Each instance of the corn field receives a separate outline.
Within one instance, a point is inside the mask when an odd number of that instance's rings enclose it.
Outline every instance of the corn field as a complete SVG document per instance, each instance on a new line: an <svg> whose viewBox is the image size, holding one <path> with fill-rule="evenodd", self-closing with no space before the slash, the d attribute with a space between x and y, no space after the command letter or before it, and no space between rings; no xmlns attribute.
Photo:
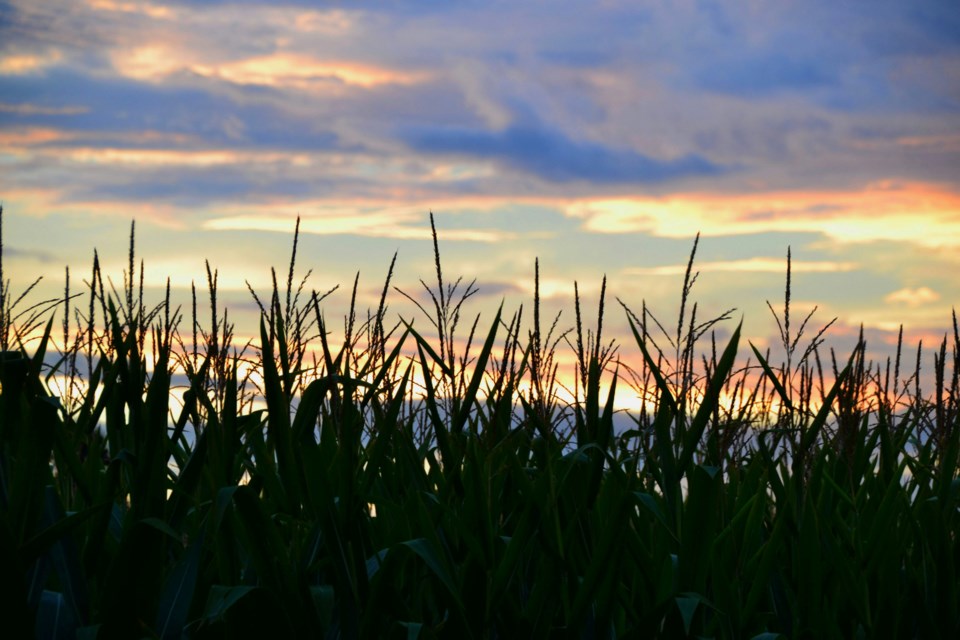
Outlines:
<svg viewBox="0 0 960 640"><path fill-rule="evenodd" d="M786 356L779 365L732 329L718 345L719 320L697 320L689 268L676 330L666 329L645 306L637 313L619 302L634 342L615 344L603 336L605 290L592 324L576 300L572 329L541 317L537 293L531 319L500 309L490 322L466 320L474 283L444 281L435 229L436 283L425 287L420 322L388 318L392 264L378 310L346 318L342 343L334 344L321 307L326 294L308 290L295 273L297 235L287 277L265 295L250 291L261 312L257 338L241 346L217 297L216 272L207 270L207 311L173 309L168 299L145 303L131 234L129 267L121 291L104 286L97 259L82 291L39 303L11 291L0 266L0 597L6 638L755 638L960 638L960 478L960 339L956 326L935 352L931 391L901 344L893 361L871 363L862 340L851 354L836 354L824 347L825 332L790 325L789 270L784 308L776 315ZM562 381L555 354L570 348L577 359L571 388ZM641 394L643 409L625 416L616 411L616 393ZM630 369L622 355L627 351L642 365Z"/></svg>

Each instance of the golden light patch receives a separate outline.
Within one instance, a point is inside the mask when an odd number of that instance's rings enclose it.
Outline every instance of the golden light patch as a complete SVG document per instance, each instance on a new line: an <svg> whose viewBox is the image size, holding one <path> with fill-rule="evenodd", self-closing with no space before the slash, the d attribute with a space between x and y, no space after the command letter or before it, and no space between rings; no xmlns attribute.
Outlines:
<svg viewBox="0 0 960 640"><path fill-rule="evenodd" d="M386 84L410 85L426 79L424 74L397 71L375 66L346 62L316 60L306 56L280 53L272 55L213 65L200 64L190 66L193 71L206 77L216 77L239 84L252 84L279 87L291 87L305 89L332 82L364 88L370 88Z"/></svg>
<svg viewBox="0 0 960 640"><path fill-rule="evenodd" d="M574 298L574 279L557 278L541 275L539 282L539 295L542 300L557 299L569 300ZM592 296L599 296L602 284L602 279L593 278L583 282L577 281L577 289L581 297ZM532 298L535 292L535 284L532 277L516 279L511 283Z"/></svg>
<svg viewBox="0 0 960 640"><path fill-rule="evenodd" d="M707 236L723 236L775 232L801 232L822 233L839 242L863 242L880 240L903 241L930 247L960 247L960 195L939 186L921 183L896 184L882 181L858 191L832 192L782 192L740 195L679 194L657 198L652 197L582 200L566 207L566 213L572 217L583 219L586 230L598 233L650 233L661 237L686 238L700 232Z"/></svg>
<svg viewBox="0 0 960 640"><path fill-rule="evenodd" d="M355 21L347 12L338 10L324 12L316 11L309 11L297 14L293 21L294 29L302 33L323 33L333 35L341 35L352 29Z"/></svg>
<svg viewBox="0 0 960 640"><path fill-rule="evenodd" d="M902 304L911 307L916 307L938 301L941 297L940 294L926 286L922 286L917 288L904 288L893 292L884 297L884 301L891 304Z"/></svg>
<svg viewBox="0 0 960 640"><path fill-rule="evenodd" d="M186 67L186 61L180 56L179 52L170 47L158 45L151 45L128 50L117 50L111 53L111 60L115 70L123 76L143 81L158 81Z"/></svg>
<svg viewBox="0 0 960 640"><path fill-rule="evenodd" d="M25 75L42 70L57 63L62 59L62 55L58 51L54 51L46 55L26 54L14 54L3 57L0 57L0 75Z"/></svg>
<svg viewBox="0 0 960 640"><path fill-rule="evenodd" d="M421 72L408 72L352 62L321 60L298 54L281 53L238 60L213 62L199 61L173 45L152 44L132 49L119 49L112 52L111 57L114 68L124 76L144 81L159 81L179 71L188 71L204 77L221 79L233 83L308 90L318 88L328 90L332 87L355 87L367 89L387 84L410 85L424 81L429 76Z"/></svg>
<svg viewBox="0 0 960 640"><path fill-rule="evenodd" d="M172 19L176 17L176 13L171 8L161 5L149 3L119 2L112 0L87 0L86 4L94 10L139 14L155 19Z"/></svg>
<svg viewBox="0 0 960 640"><path fill-rule="evenodd" d="M152 258L145 264L144 283L146 287L164 289L169 278L171 289L189 290L193 283L201 293L207 290L206 274L203 260L187 260L180 256L163 259ZM221 291L248 291L247 282L256 290L269 290L272 285L268 270L255 270L241 260L231 263L225 263L219 258L211 261L211 269L217 270L217 288ZM104 265L105 269L112 273L118 273L127 268L125 264L118 262Z"/></svg>

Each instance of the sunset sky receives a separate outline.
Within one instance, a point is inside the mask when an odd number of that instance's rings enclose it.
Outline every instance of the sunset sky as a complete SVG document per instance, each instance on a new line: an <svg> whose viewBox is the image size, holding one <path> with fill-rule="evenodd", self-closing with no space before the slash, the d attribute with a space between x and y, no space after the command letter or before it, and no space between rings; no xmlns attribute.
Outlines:
<svg viewBox="0 0 960 640"><path fill-rule="evenodd" d="M792 247L794 312L818 307L821 322L838 317L833 343L846 348L862 322L876 353L883 353L902 322L910 339L940 340L960 299L960 13L956 0L750 2L392 2L362 3L63 0L0 0L0 198L4 211L4 271L17 288L42 273L52 292L61 287L66 264L80 283L96 247L113 282L122 282L130 220L137 221L138 250L157 298L167 275L179 291L205 279L204 258L219 270L223 300L250 311L246 284L267 288L270 264L285 270L296 215L302 216L300 262L318 291L342 284L328 309L341 314L358 269L361 306L375 305L392 254L399 251L395 284L413 293L433 273L428 211L435 213L446 275L476 278L480 292L469 309L489 314L503 298L511 311L532 298L534 259L539 256L544 297L572 322L573 280L593 306L605 273L610 293L636 309L645 301L666 320L675 316L686 261L698 230L700 278L694 291L703 317L736 306L753 341L769 345L776 330L764 300L782 301L787 248ZM623 313L611 305L610 335L628 336Z"/></svg>

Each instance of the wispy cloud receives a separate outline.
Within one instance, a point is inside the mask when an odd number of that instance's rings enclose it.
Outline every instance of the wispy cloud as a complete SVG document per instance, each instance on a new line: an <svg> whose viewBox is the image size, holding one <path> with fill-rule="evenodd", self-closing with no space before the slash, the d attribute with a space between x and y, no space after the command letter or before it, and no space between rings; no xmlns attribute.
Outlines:
<svg viewBox="0 0 960 640"><path fill-rule="evenodd" d="M251 84L312 90L331 90L331 83L368 88L386 84L411 85L426 80L425 75L412 72L396 71L381 67L344 62L317 60L301 55L276 54L217 65L194 65L189 68L200 75L220 78L240 84Z"/></svg>
<svg viewBox="0 0 960 640"><path fill-rule="evenodd" d="M414 151L430 153L458 155L494 160L507 166L525 171L551 182L561 182L581 180L602 183L655 183L690 177L713 176L722 173L721 167L698 155L687 155L676 159L658 160L632 150L572 139L560 132L543 127L516 125L500 131L492 131L452 128L418 127L401 132L401 136Z"/></svg>
<svg viewBox="0 0 960 640"><path fill-rule="evenodd" d="M161 4L148 2L127 2L111 0L85 0L85 3L93 10L125 13L145 16L154 19L172 19L176 17L176 11L170 7Z"/></svg>
<svg viewBox="0 0 960 640"><path fill-rule="evenodd" d="M421 72L394 70L384 67L350 61L325 60L301 53L274 53L232 60L198 59L198 52L184 51L166 44L156 43L130 48L115 49L110 54L113 66L120 75L137 80L157 83L166 81L175 74L192 74L199 77L220 80L240 85L251 85L311 92L336 92L346 88L372 88L382 85L413 85L424 81L429 77Z"/></svg>
<svg viewBox="0 0 960 640"><path fill-rule="evenodd" d="M321 235L349 235L407 240L422 240L430 237L430 231L423 223L423 211L400 211L391 208L371 211L353 207L325 207L323 211L315 212L301 220L300 229L303 233ZM239 215L212 219L206 222L204 228L214 230L267 231L290 234L291 223L289 219L251 215ZM487 243L495 243L514 238L515 234L507 230L454 228L443 230L444 241L465 241Z"/></svg>
<svg viewBox="0 0 960 640"><path fill-rule="evenodd" d="M74 115L84 113L88 111L87 107L76 106L48 107L26 103L12 104L0 103L0 112L10 113L20 115L43 115L47 116L68 115Z"/></svg>
<svg viewBox="0 0 960 640"><path fill-rule="evenodd" d="M13 53L0 57L0 75L10 75L14 76L31 74L39 72L55 65L62 59L62 55L57 49L45 54L23 54Z"/></svg>
<svg viewBox="0 0 960 640"><path fill-rule="evenodd" d="M787 266L786 260L760 257L735 260L698 262L696 266L697 271L710 272L732 272L785 273ZM825 273L851 271L858 267L857 263L847 262L825 261L791 261L791 271L795 273ZM632 267L624 270L624 275L641 275L668 276L683 275L687 269L687 264L675 264L650 267Z"/></svg>
<svg viewBox="0 0 960 640"><path fill-rule="evenodd" d="M25 260L30 260L42 263L51 264L55 264L58 262L55 256L50 252L39 250L26 250L20 249L15 246L3 246L4 257L14 261Z"/></svg>
<svg viewBox="0 0 960 640"><path fill-rule="evenodd" d="M938 301L941 297L939 293L925 286L914 288L905 288L892 292L884 297L884 301L891 304L900 304L912 307L916 307Z"/></svg>

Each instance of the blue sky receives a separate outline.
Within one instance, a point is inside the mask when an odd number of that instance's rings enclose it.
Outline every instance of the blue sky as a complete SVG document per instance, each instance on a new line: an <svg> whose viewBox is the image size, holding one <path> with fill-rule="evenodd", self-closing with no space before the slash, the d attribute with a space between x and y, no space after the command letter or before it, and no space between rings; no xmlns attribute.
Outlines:
<svg viewBox="0 0 960 640"><path fill-rule="evenodd" d="M644 299L667 318L676 310L683 268L696 233L701 231L699 296L704 314L738 306L755 341L769 343L774 329L764 302L782 296L786 250L793 247L795 309L820 308L817 318L839 317L835 339L845 345L863 322L876 352L883 354L901 321L912 339L942 337L960 293L960 7L954 1L805 2L396 2L384 3L142 2L115 0L0 1L0 198L4 205L6 274L21 285L42 272L54 291L66 264L84 274L95 246L120 281L130 220L135 218L150 285L159 287L170 274L179 290L204 279L203 259L218 267L229 300L246 305L245 279L265 287L271 265L284 267L296 215L303 217L302 265L315 270L314 287L348 286L361 270L361 303L375 304L390 257L398 250L397 284L413 291L431 272L428 211L435 212L447 271L479 280L475 310L486 313L504 297L511 308L530 300L534 258L540 257L548 303L568 308L574 278L590 300L606 273L612 293L638 308ZM333 296L331 314L347 301Z"/></svg>

